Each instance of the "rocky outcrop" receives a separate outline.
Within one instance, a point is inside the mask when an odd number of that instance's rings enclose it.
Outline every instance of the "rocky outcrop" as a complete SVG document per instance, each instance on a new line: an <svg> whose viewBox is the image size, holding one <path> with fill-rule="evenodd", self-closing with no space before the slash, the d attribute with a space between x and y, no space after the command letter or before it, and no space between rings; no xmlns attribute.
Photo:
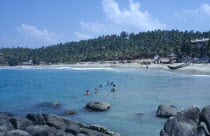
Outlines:
<svg viewBox="0 0 210 136"><path fill-rule="evenodd" d="M165 124L163 130L161 130L160 135L163 136L190 136L194 133L198 126L199 121L199 117L200 109L198 106L194 106L192 107L191 107L182 111L175 116L169 118Z"/></svg>
<svg viewBox="0 0 210 136"><path fill-rule="evenodd" d="M175 106L164 104L160 105L159 106L157 112L157 116L160 117L166 118L177 115L178 111L178 110Z"/></svg>
<svg viewBox="0 0 210 136"><path fill-rule="evenodd" d="M169 118L165 124L163 130L161 130L160 135L161 136L210 136L210 106L207 106L203 108L201 112L200 113L200 109L198 106L195 106L191 107L182 111L175 116Z"/></svg>
<svg viewBox="0 0 210 136"><path fill-rule="evenodd" d="M45 114L29 114L28 113L27 118L24 118L10 114L4 113L0 113L0 136L119 136L121 135L117 133L98 125L86 125L69 119L53 115Z"/></svg>
<svg viewBox="0 0 210 136"><path fill-rule="evenodd" d="M92 102L94 101L87 103L86 108L93 111L104 111L108 110L111 106L109 103L105 102Z"/></svg>

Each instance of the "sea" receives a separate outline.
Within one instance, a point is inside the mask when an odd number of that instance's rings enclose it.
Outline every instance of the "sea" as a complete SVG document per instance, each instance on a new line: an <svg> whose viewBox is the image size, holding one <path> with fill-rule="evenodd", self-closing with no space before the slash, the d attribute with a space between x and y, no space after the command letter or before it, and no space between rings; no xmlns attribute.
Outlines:
<svg viewBox="0 0 210 136"><path fill-rule="evenodd" d="M156 115L157 108L161 104L168 104L176 106L180 111L194 105L199 105L201 108L210 104L210 75L204 75L185 73L178 73L170 70L135 68L104 68L98 67L94 68L86 67L57 67L41 68L26 67L18 68L16 67L12 68L0 68L0 112L10 112L16 115L25 116L29 113L44 113L58 115L86 124L98 124L104 126L125 136L158 136L160 131L163 127L167 119L159 118ZM111 104L111 108L107 111L103 112L92 112L85 109L86 104L91 101L103 101ZM50 102L62 104L60 108L37 107L36 105L43 102ZM77 114L71 115L64 115L63 113L69 110L75 110ZM115 83L117 92L111 92L112 86L106 83ZM99 91L98 94L94 94L93 92L96 87ZM90 90L91 95L86 95L86 90Z"/></svg>

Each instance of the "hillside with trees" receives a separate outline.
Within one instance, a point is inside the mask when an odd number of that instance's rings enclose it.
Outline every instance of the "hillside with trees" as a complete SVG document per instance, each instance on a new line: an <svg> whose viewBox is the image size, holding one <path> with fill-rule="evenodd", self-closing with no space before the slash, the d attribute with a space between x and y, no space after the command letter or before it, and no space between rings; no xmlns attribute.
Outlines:
<svg viewBox="0 0 210 136"><path fill-rule="evenodd" d="M155 30L157 31L139 32L138 34L123 32L119 35L114 35L99 36L98 38L86 40L82 40L78 42L74 42L60 43L59 44L50 46L33 49L20 47L14 48L0 48L0 53L4 55L4 59L0 62L2 64L17 65L23 62L27 61L32 60L33 64L39 64L40 62L53 63L69 63L83 61L92 61L115 60L129 60L143 58L153 58L154 55L158 55L162 57L165 57L172 53L174 53L180 57L204 57L202 53L203 51L207 52L206 56L210 56L210 43L207 45L197 49L192 48L190 41L193 39L202 38L210 38L210 31L206 32L202 32L186 31L184 32L176 30Z"/></svg>

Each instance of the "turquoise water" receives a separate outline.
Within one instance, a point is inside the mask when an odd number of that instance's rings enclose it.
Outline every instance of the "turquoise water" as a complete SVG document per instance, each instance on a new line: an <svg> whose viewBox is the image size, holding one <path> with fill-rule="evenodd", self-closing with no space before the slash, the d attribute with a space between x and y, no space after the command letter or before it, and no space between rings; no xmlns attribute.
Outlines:
<svg viewBox="0 0 210 136"><path fill-rule="evenodd" d="M193 105L198 105L202 107L210 104L209 100L210 96L210 76L201 75L179 74L173 72L160 70L140 69L108 69L80 68L63 68L27 69L15 68L13 69L0 69L0 111L4 111L11 112L18 115L24 116L28 113L32 112L43 113L47 113L59 115L64 111L73 109L77 111L77 115L64 116L87 124L99 124L118 132L126 136L158 136L160 131L163 127L165 119L156 118L156 111L159 104L171 104L176 106L181 110ZM110 110L106 112L88 112L83 107L90 101L102 101L109 102L112 106ZM62 109L49 109L39 108L34 105L40 102L47 102L62 103ZM117 93L111 93L110 91L112 87L106 84L107 81L116 83ZM88 96L84 95L87 89L92 91L98 87L99 93ZM99 88L99 84L103 84L103 88Z"/></svg>

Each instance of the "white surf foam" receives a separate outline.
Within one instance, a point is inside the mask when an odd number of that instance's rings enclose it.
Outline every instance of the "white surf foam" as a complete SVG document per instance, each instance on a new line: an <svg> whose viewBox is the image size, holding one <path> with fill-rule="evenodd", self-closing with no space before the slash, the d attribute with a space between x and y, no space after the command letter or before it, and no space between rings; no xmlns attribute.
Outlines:
<svg viewBox="0 0 210 136"><path fill-rule="evenodd" d="M95 68L90 67L92 68L86 67L82 68L71 68L69 69L76 70L110 70L108 71L112 70L110 71L115 71L115 69L109 68L103 68L99 67Z"/></svg>

